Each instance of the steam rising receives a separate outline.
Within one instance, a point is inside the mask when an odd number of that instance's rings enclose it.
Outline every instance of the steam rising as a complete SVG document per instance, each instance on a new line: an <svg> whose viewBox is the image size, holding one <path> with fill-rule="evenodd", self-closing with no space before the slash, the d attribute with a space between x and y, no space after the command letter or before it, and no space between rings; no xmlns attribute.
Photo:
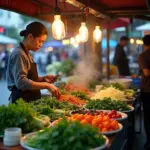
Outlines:
<svg viewBox="0 0 150 150"><path fill-rule="evenodd" d="M74 76L78 77L76 78L78 79L74 82L77 84L83 85L83 86L87 87L88 83L92 80L95 80L100 77L100 71L95 67L97 66L93 63L92 59L93 60L95 61L96 59L94 60L93 58L89 58L89 57L83 60L78 63L76 69L74 71Z"/></svg>

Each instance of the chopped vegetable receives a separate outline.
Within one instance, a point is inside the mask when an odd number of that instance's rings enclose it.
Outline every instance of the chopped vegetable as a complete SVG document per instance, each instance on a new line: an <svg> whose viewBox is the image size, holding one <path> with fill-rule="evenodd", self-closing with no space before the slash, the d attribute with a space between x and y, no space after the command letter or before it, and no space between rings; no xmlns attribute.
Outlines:
<svg viewBox="0 0 150 150"><path fill-rule="evenodd" d="M43 150L84 150L90 150L91 148L95 148L104 144L105 144L106 139L100 134L99 133L97 129L92 127L89 125L83 125L78 122L70 122L66 120L62 120L56 125L51 128L43 130L45 131L39 132L34 136L29 138L27 138L27 145L31 147Z"/></svg>
<svg viewBox="0 0 150 150"><path fill-rule="evenodd" d="M113 87L108 87L108 88L101 90L95 94L95 96L90 99L98 99L111 98L113 100L126 100L125 94L124 91L121 91Z"/></svg>

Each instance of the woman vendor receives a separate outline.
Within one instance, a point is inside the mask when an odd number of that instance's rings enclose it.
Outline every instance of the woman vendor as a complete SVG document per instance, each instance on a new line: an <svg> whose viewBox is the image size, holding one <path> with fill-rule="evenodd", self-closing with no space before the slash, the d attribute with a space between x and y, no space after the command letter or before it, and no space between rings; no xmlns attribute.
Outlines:
<svg viewBox="0 0 150 150"><path fill-rule="evenodd" d="M28 25L27 25L26 29L20 32L20 36L24 37L23 41L20 43L18 47L14 49L9 58L7 70L7 80L8 88L11 92L10 99L9 97L10 102L15 103L17 99L22 98L27 102L36 100L41 98L41 95L40 90L43 89L47 89L51 92L53 96L59 98L60 94L59 90L52 84L55 80L54 76L50 75L44 76L45 77L40 77L38 76L36 64L34 62L32 57L29 52L31 51L35 52L39 50L47 38L48 32L45 26L39 22L33 22Z"/></svg>

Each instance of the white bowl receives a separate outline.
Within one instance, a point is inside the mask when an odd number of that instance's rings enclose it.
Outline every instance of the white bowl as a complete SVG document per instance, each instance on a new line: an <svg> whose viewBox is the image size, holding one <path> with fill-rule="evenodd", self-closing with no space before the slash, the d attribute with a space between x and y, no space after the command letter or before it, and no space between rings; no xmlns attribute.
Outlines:
<svg viewBox="0 0 150 150"><path fill-rule="evenodd" d="M116 79L113 79L108 82L113 83L120 83L123 87L127 89L128 88L130 87L132 83L132 79L120 78Z"/></svg>

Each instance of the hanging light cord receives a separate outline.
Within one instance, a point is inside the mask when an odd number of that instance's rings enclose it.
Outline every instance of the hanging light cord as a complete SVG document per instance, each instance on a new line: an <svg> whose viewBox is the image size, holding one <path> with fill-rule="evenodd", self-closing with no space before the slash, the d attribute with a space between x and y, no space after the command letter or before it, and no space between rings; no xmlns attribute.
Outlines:
<svg viewBox="0 0 150 150"><path fill-rule="evenodd" d="M56 0L55 3L56 8L58 8L58 0Z"/></svg>

